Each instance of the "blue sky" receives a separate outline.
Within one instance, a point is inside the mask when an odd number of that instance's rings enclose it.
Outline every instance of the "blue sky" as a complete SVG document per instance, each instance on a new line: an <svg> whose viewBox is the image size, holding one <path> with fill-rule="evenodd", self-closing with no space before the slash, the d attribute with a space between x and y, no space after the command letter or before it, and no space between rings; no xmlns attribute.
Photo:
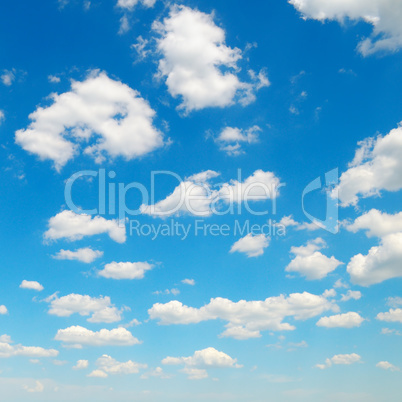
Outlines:
<svg viewBox="0 0 402 402"><path fill-rule="evenodd" d="M26 0L0 4L0 164L1 202L0 385L7 401L223 401L397 401L402 362L399 356L402 316L401 278L402 218L400 206L402 183L402 135L400 107L402 53L401 4L400 0L340 1L285 0L249 3L238 1L170 2L146 0L48 0L35 4ZM114 198L116 210L99 211L99 194ZM73 211L66 197L66 184L72 175L85 171L72 185ZM339 180L329 188L325 184L325 174L338 168ZM302 205L303 190L318 177L323 186L305 195ZM327 219L339 222L336 234ZM327 203L335 207L325 217ZM123 206L138 213L124 213ZM98 181L103 171L107 180ZM304 212L314 216L313 223Z"/></svg>

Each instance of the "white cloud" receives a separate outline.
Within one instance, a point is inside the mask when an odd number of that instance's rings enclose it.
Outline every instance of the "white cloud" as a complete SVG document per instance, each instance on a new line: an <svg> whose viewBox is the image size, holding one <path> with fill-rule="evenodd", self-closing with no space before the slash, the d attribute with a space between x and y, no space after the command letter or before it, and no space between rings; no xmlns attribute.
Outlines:
<svg viewBox="0 0 402 402"><path fill-rule="evenodd" d="M193 279L183 279L181 282L184 284L191 285L189 286L194 286L195 284L195 280Z"/></svg>
<svg viewBox="0 0 402 402"><path fill-rule="evenodd" d="M190 176L180 183L169 196L153 205L142 205L140 209L143 214L161 217L165 217L176 215L189 214L195 216L209 216L214 213L221 213L222 208L227 208L222 205L227 204L231 210L235 203L255 201L262 201L270 199L275 199L279 194L280 181L273 172L258 170L241 182L237 180L232 180L228 183L218 184L213 186L210 182L213 178L219 177L219 173L209 170Z"/></svg>
<svg viewBox="0 0 402 402"><path fill-rule="evenodd" d="M226 152L230 156L237 156L244 153L241 143L246 143L250 144L258 142L258 133L263 130L258 126L254 126L246 130L241 129L234 127L225 127L220 133L214 141L219 145L219 150Z"/></svg>
<svg viewBox="0 0 402 402"><path fill-rule="evenodd" d="M345 223L344 225L347 230L351 232L355 233L360 230L366 230L367 237L383 237L389 234L393 234L395 233L402 232L402 212L393 215L385 213L375 209L373 209L368 212L362 215L355 219L354 223Z"/></svg>
<svg viewBox="0 0 402 402"><path fill-rule="evenodd" d="M383 328L382 327L381 334L386 335L393 335L402 336L402 333L399 331L395 329Z"/></svg>
<svg viewBox="0 0 402 402"><path fill-rule="evenodd" d="M359 327L364 320L358 313L354 312L347 312L349 313L335 315L328 317L322 317L316 324L317 326L331 328L348 328Z"/></svg>
<svg viewBox="0 0 402 402"><path fill-rule="evenodd" d="M335 355L331 358L326 359L325 364L317 364L316 367L321 369L325 369L330 367L334 364L335 365L350 365L356 363L360 363L361 361L361 356L355 353L351 353L353 354L343 354Z"/></svg>
<svg viewBox="0 0 402 402"><path fill-rule="evenodd" d="M233 337L237 339L245 339L259 337L261 331L269 330L273 331L294 330L294 326L284 321L288 316L298 320L305 320L320 315L324 312L331 310L337 312L338 308L333 302L329 301L323 296L318 296L305 292L292 294L287 297L283 295L276 297L270 297L263 301L247 301L243 300L236 302L222 298L211 299L209 303L200 308L195 308L184 305L178 301L171 301L165 304L157 303L148 311L151 319L158 319L162 325L199 323L203 321L220 319L227 322L226 331L221 334L222 337Z"/></svg>
<svg viewBox="0 0 402 402"><path fill-rule="evenodd" d="M91 217L91 215L83 214L77 214L68 210L66 210L59 213L55 216L49 219L48 225L49 229L44 234L44 240L56 240L64 238L72 241L79 240L86 236L90 236L107 233L111 239L119 243L124 243L126 240L126 230L125 225L117 220L108 220L100 216Z"/></svg>
<svg viewBox="0 0 402 402"><path fill-rule="evenodd" d="M279 221L278 225L282 225L286 228L290 227L294 227L297 230L303 230L314 231L323 228L322 223L321 225L319 221L310 223L306 222L300 223L294 220L292 215L288 215L290 216L285 216Z"/></svg>
<svg viewBox="0 0 402 402"><path fill-rule="evenodd" d="M88 360L78 360L76 365L74 366L73 367L74 370L79 370L88 368L89 364Z"/></svg>
<svg viewBox="0 0 402 402"><path fill-rule="evenodd" d="M342 294L341 300L340 301L344 302L348 301L352 299L354 300L358 300L360 299L362 295L360 291L356 291L348 290L349 291L345 294Z"/></svg>
<svg viewBox="0 0 402 402"><path fill-rule="evenodd" d="M315 280L324 278L331 272L343 263L334 258L333 256L329 258L318 251L327 246L326 245L325 241L320 238L315 239L315 240L308 242L306 246L295 247L291 247L291 253L295 255L295 257L285 269L288 272L297 272L304 276L309 280Z"/></svg>
<svg viewBox="0 0 402 402"><path fill-rule="evenodd" d="M333 197L338 196L343 206L356 205L360 196L364 198L376 195L380 195L381 190L394 192L402 189L402 160L400 156L402 152L402 126L397 127L384 136L379 136L375 139L369 138L359 143L359 147L356 152L354 160L349 165L349 169L341 175L339 186L333 191Z"/></svg>
<svg viewBox="0 0 402 402"><path fill-rule="evenodd" d="M376 367L386 370L395 371L400 371L400 368L392 364L387 361L381 361L376 364Z"/></svg>
<svg viewBox="0 0 402 402"><path fill-rule="evenodd" d="M117 5L119 7L130 11L132 10L140 3L145 7L149 7L147 8L153 7L156 1L157 0L118 0Z"/></svg>
<svg viewBox="0 0 402 402"><path fill-rule="evenodd" d="M3 70L3 72L1 76L0 75L0 79L5 86L11 86L15 79L16 70L14 69L10 70Z"/></svg>
<svg viewBox="0 0 402 402"><path fill-rule="evenodd" d="M320 21L331 20L335 20L341 23L348 19L353 20L362 20L373 26L373 32L370 37L362 40L358 45L358 49L360 53L366 56L382 51L398 51L402 46L402 28L400 23L402 16L402 7L399 0L348 0L344 1L336 0L289 0L289 3L302 13L305 18L312 18Z"/></svg>
<svg viewBox="0 0 402 402"><path fill-rule="evenodd" d="M90 316L87 321L94 323L113 323L121 320L121 310L118 310L111 302L110 297L104 297L94 298L87 295L74 294L71 294L58 298L56 294L45 300L50 302L49 314L58 316L59 317L68 317L76 313L80 314L82 316Z"/></svg>
<svg viewBox="0 0 402 402"><path fill-rule="evenodd" d="M29 117L32 121L27 129L18 130L15 135L16 141L22 148L31 153L38 155L42 160L47 159L54 161L55 169L59 170L84 147L83 153L94 157L96 162L101 163L107 155L112 158L120 156L127 160L143 156L162 146L163 142L162 133L155 128L152 123L155 113L139 93L119 81L110 79L104 72L93 71L84 82L72 81L72 91L61 94L51 94L53 104L47 107L38 107Z"/></svg>
<svg viewBox="0 0 402 402"><path fill-rule="evenodd" d="M120 346L130 346L141 343L138 339L134 337L127 329L121 327L110 330L102 329L96 332L92 331L80 326L72 326L65 329L58 330L54 339L65 343L66 344L70 344L70 347L80 348L83 346L103 346L107 345Z"/></svg>
<svg viewBox="0 0 402 402"><path fill-rule="evenodd" d="M237 359L233 359L228 355L211 347L201 350L195 351L193 355L188 357L167 357L162 360L162 364L167 365L185 365L183 372L189 376L189 379L202 379L208 376L205 369L210 368L241 368L242 366L237 363Z"/></svg>
<svg viewBox="0 0 402 402"><path fill-rule="evenodd" d="M153 294L158 295L167 295L171 294L176 295L180 294L180 291L178 289L174 288L170 289L166 289L163 291L157 291L153 292Z"/></svg>
<svg viewBox="0 0 402 402"><path fill-rule="evenodd" d="M5 120L5 116L4 111L0 109L0 124Z"/></svg>
<svg viewBox="0 0 402 402"><path fill-rule="evenodd" d="M352 282L361 286L368 286L380 283L386 280L399 277L402 277L402 266L400 262L402 258L402 233L398 233L385 236L381 241L379 246L372 247L369 251L367 255L358 254L353 257L352 258L347 266L347 271L350 275Z"/></svg>
<svg viewBox="0 0 402 402"><path fill-rule="evenodd" d="M116 280L129 279L143 279L146 272L153 269L154 265L147 262L112 262L105 265L104 269L98 272L98 276L99 275L105 278L118 279Z"/></svg>
<svg viewBox="0 0 402 402"><path fill-rule="evenodd" d="M4 305L0 305L0 315L4 315L8 313L8 310L6 306Z"/></svg>
<svg viewBox="0 0 402 402"><path fill-rule="evenodd" d="M245 253L249 257L258 257L264 253L264 249L269 246L270 238L262 234L253 236L251 233L235 242L230 249L230 253L237 252Z"/></svg>
<svg viewBox="0 0 402 402"><path fill-rule="evenodd" d="M30 388L29 386L24 386L24 388L27 392L32 393L40 393L44 391L44 385L39 381L35 381L35 387Z"/></svg>
<svg viewBox="0 0 402 402"><path fill-rule="evenodd" d="M48 77L49 82L52 83L60 83L61 80L60 79L58 76L50 75Z"/></svg>
<svg viewBox="0 0 402 402"><path fill-rule="evenodd" d="M171 8L169 17L160 22L155 22L153 28L160 36L157 42L157 47L162 57L159 63L159 75L166 78L166 84L170 94L174 97L182 96L180 108L188 112L209 107L223 107L228 106L238 101L244 105L254 101L256 90L264 86L268 86L269 82L264 73L262 79L257 76L255 82L251 83L241 82L236 74L238 69L237 62L242 58L241 49L228 47L225 43L225 31L214 23L213 16L188 7L175 5Z"/></svg>
<svg viewBox="0 0 402 402"><path fill-rule="evenodd" d="M141 375L141 379L147 379L151 377L157 377L163 379L168 379L172 377L170 374L165 373L161 367L156 367L155 369L149 372L145 373Z"/></svg>
<svg viewBox="0 0 402 402"><path fill-rule="evenodd" d="M31 346L24 346L20 344L14 345L11 339L8 335L2 335L0 338L0 358L7 358L17 356L22 356L34 358L52 357L56 357L59 353L56 349L45 349L41 347Z"/></svg>
<svg viewBox="0 0 402 402"><path fill-rule="evenodd" d="M117 374L134 374L138 373L142 369L146 369L148 365L135 362L130 360L125 362L120 362L116 360L110 356L106 355L102 355L96 362L98 369L105 373L114 375Z"/></svg>
<svg viewBox="0 0 402 402"><path fill-rule="evenodd" d="M31 281L23 280L19 286L21 288L25 289L29 289L38 291L42 291L44 288L39 282L35 281Z"/></svg>
<svg viewBox="0 0 402 402"><path fill-rule="evenodd" d="M389 297L387 300L387 304L391 306L391 307L395 307L400 306L402 305L402 297L400 297L396 296L398 297Z"/></svg>
<svg viewBox="0 0 402 402"><path fill-rule="evenodd" d="M387 312L381 313L378 314L376 318L381 321L392 322L397 322L402 323L402 309L398 309L391 309Z"/></svg>
<svg viewBox="0 0 402 402"><path fill-rule="evenodd" d="M97 370L99 369L92 371L91 373L86 376L89 377L100 378L104 378L108 377L107 373L106 373L101 370Z"/></svg>
<svg viewBox="0 0 402 402"><path fill-rule="evenodd" d="M61 260L75 260L80 261L86 263L92 263L94 260L103 256L103 251L94 250L88 247L86 248L82 248L74 251L61 249L58 253L53 256L53 258Z"/></svg>

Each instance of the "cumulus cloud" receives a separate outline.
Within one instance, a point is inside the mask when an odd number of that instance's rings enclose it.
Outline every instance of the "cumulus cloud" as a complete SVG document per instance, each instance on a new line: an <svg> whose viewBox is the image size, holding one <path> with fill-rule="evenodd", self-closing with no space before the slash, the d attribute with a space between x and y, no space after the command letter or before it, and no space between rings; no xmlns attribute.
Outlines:
<svg viewBox="0 0 402 402"><path fill-rule="evenodd" d="M49 314L58 316L59 317L68 317L76 313L82 316L90 316L87 321L94 323L113 323L121 320L121 310L118 310L111 302L110 297L104 297L102 296L98 298L87 296L89 295L71 294L59 298L56 294L46 299L46 301L50 302Z"/></svg>
<svg viewBox="0 0 402 402"><path fill-rule="evenodd" d="M117 5L119 7L130 11L132 10L140 3L145 7L153 7L156 1L157 0L118 0Z"/></svg>
<svg viewBox="0 0 402 402"><path fill-rule="evenodd" d="M199 323L203 321L220 319L227 322L226 329L220 336L225 337L231 337L237 339L247 339L261 336L260 331L269 330L273 331L294 330L295 326L287 322L282 322L290 316L296 320L305 320L320 315L326 311L338 311L338 307L325 297L304 292L291 294L287 297L283 295L268 298L262 301L249 301L243 300L236 302L223 298L212 298L209 303L200 308L189 307L178 301L171 301L165 304L156 303L148 311L151 319L158 319L162 325Z"/></svg>
<svg viewBox="0 0 402 402"><path fill-rule="evenodd" d="M361 356L355 353L351 353L353 354L343 354L335 355L331 358L327 358L325 362L325 364L317 364L316 367L320 369L325 369L330 367L333 365L350 365L352 364L361 362Z"/></svg>
<svg viewBox="0 0 402 402"><path fill-rule="evenodd" d="M391 308L388 312L380 313L378 314L376 318L381 321L392 322L397 322L402 323L402 309L398 308L397 309L393 309Z"/></svg>
<svg viewBox="0 0 402 402"><path fill-rule="evenodd" d="M57 253L52 257L60 260L75 260L80 261L86 263L92 263L94 260L103 256L103 251L94 250L88 247L87 248L83 248L75 250L76 251L66 250L62 249Z"/></svg>
<svg viewBox="0 0 402 402"><path fill-rule="evenodd" d="M157 377L163 379L168 379L172 377L171 375L164 372L164 370L160 367L156 367L155 369L141 375L140 379L147 379L151 377Z"/></svg>
<svg viewBox="0 0 402 402"><path fill-rule="evenodd" d="M324 278L331 272L343 263L334 258L333 256L329 258L318 251L327 246L326 245L325 241L320 238L315 239L315 240L308 242L306 246L295 247L291 247L291 253L295 255L295 257L285 269L288 272L297 272L304 276L309 280L315 280Z"/></svg>
<svg viewBox="0 0 402 402"><path fill-rule="evenodd" d="M181 282L184 284L191 285L189 286L194 286L195 284L195 280L193 279L183 279Z"/></svg>
<svg viewBox="0 0 402 402"><path fill-rule="evenodd" d="M347 230L354 233L358 232L360 230L366 230L367 237L383 237L389 234L393 234L395 233L402 232L402 212L393 215L385 213L375 209L371 209L370 211L362 215L355 219L353 223L346 222L344 225Z"/></svg>
<svg viewBox="0 0 402 402"><path fill-rule="evenodd" d="M0 109L0 124L5 120L5 116L4 111Z"/></svg>
<svg viewBox="0 0 402 402"><path fill-rule="evenodd" d="M397 234L386 235L381 241L379 246L372 247L369 251L367 255L358 254L353 257L352 258L347 266L347 271L350 275L351 281L356 284L367 287L371 285L380 283L386 280L399 277L402 277L402 267L401 263L402 255L402 233L395 233Z"/></svg>
<svg viewBox="0 0 402 402"><path fill-rule="evenodd" d="M0 358L7 358L17 356L22 356L34 358L55 357L60 353L54 349L45 349L41 347L33 346L24 346L20 344L13 345L11 338L7 335L2 335L0 338Z"/></svg>
<svg viewBox="0 0 402 402"><path fill-rule="evenodd" d="M263 130L258 126L254 126L246 130L241 129L234 127L225 127L215 139L215 141L218 145L220 150L225 152L228 156L237 156L244 153L242 148L242 144L250 144L258 142L258 133Z"/></svg>
<svg viewBox="0 0 402 402"><path fill-rule="evenodd" d="M339 196L342 206L357 205L359 196L365 198L380 194L382 190L394 192L402 189L402 160L400 156L402 152L402 126L397 127L384 136L379 136L375 139L369 138L359 143L359 147L356 152L354 160L349 165L349 169L341 175L339 184L332 193L333 197Z"/></svg>
<svg viewBox="0 0 402 402"><path fill-rule="evenodd" d="M358 300L360 299L362 295L360 291L356 291L348 290L349 291L345 294L342 294L341 300L340 301L344 302L348 301L352 299L354 300Z"/></svg>
<svg viewBox="0 0 402 402"><path fill-rule="evenodd" d="M24 388L27 392L32 393L40 393L44 391L44 385L39 381L35 381L35 385L34 387L24 386Z"/></svg>
<svg viewBox="0 0 402 402"><path fill-rule="evenodd" d="M105 265L104 269L98 272L98 275L107 278L119 280L128 279L143 279L146 272L152 270L154 267L154 265L147 262L112 262Z"/></svg>
<svg viewBox="0 0 402 402"><path fill-rule="evenodd" d="M104 378L108 377L107 373L106 373L101 370L96 369L86 376L89 377L100 378Z"/></svg>
<svg viewBox="0 0 402 402"><path fill-rule="evenodd" d="M163 365L184 365L185 367L182 371L188 375L189 379L202 379L208 377L206 370L208 368L241 368L242 366L237 363L237 359L234 359L228 355L211 347L205 349L196 351L192 356L184 357L167 357L161 361Z"/></svg>
<svg viewBox="0 0 402 402"><path fill-rule="evenodd" d="M209 170L191 176L180 182L180 183L169 196L153 205L142 205L140 209L143 214L153 216L164 217L187 214L195 216L209 216L215 213L221 213L222 209L229 210L224 205L228 205L231 210L236 203L255 201L262 201L270 199L275 199L279 194L280 181L273 172L258 170L242 182L238 180L232 180L228 183L212 185L211 180L219 176L219 173Z"/></svg>
<svg viewBox="0 0 402 402"><path fill-rule="evenodd" d="M4 305L0 305L0 315L4 315L8 313L8 310L6 306Z"/></svg>
<svg viewBox="0 0 402 402"><path fill-rule="evenodd" d="M0 77L0 79L5 86L11 86L14 81L15 81L16 75L16 70L14 69L10 70L3 70L3 72Z"/></svg>
<svg viewBox="0 0 402 402"><path fill-rule="evenodd" d="M89 364L88 360L78 360L76 365L74 366L73 367L74 370L79 370L88 368Z"/></svg>
<svg viewBox="0 0 402 402"><path fill-rule="evenodd" d="M44 240L50 240L67 239L71 241L79 240L86 236L90 236L107 233L111 239L119 243L124 243L126 240L126 226L117 220L108 220L100 216L91 217L91 215L83 214L77 214L72 211L66 210L59 213L55 216L49 219L48 225L49 229L44 234Z"/></svg>
<svg viewBox="0 0 402 402"><path fill-rule="evenodd" d="M114 375L123 374L137 374L140 370L148 368L146 364L142 364L129 360L125 362L120 362L116 360L110 356L105 354L100 357L96 362L98 369L94 371L98 373L98 375L93 375L93 371L89 376L93 376L102 377L107 377L108 374ZM104 376L98 372L106 373L106 376Z"/></svg>
<svg viewBox="0 0 402 402"><path fill-rule="evenodd" d="M315 222L306 222L300 223L294 220L292 215L288 215L290 216L285 216L279 221L278 225L282 225L286 228L290 227L294 227L297 231L302 230L314 231L325 227L317 221Z"/></svg>
<svg viewBox="0 0 402 402"><path fill-rule="evenodd" d="M42 291L44 288L39 282L35 281L31 281L23 280L19 286L20 288L25 289L29 289L38 291Z"/></svg>
<svg viewBox="0 0 402 402"><path fill-rule="evenodd" d="M264 253L264 249L268 247L269 245L270 238L262 234L253 236L255 235L251 234L251 233L235 242L230 249L230 253L238 252L244 253L249 257L258 257Z"/></svg>
<svg viewBox="0 0 402 402"><path fill-rule="evenodd" d="M359 327L364 320L358 313L354 312L347 312L349 313L335 315L327 317L323 317L315 324L320 327L335 328L348 328Z"/></svg>
<svg viewBox="0 0 402 402"><path fill-rule="evenodd" d="M143 156L162 146L164 142L162 133L153 126L154 111L138 92L119 81L110 79L104 72L94 71L82 82L72 81L71 91L60 94L51 94L53 102L49 107L38 107L29 117L31 122L28 128L16 131L15 136L16 142L26 151L38 156L43 160L47 159L53 161L55 167L58 171L83 148L82 152L95 158L96 162L101 163L107 155L112 158L119 157L129 160Z"/></svg>
<svg viewBox="0 0 402 402"><path fill-rule="evenodd" d="M353 20L362 20L373 26L373 31L370 37L363 39L358 45L358 50L362 55L367 56L382 51L398 51L402 46L402 28L400 23L402 16L402 6L399 0L349 0L345 1L333 0L289 0L289 3L293 5L305 18L309 18L321 21L330 20L335 20L341 23L348 19Z"/></svg>
<svg viewBox="0 0 402 402"><path fill-rule="evenodd" d="M400 371L400 368L392 364L387 361L381 361L376 364L376 367L386 370L395 371Z"/></svg>
<svg viewBox="0 0 402 402"><path fill-rule="evenodd" d="M70 345L70 347L81 348L84 346L104 346L108 345L119 346L130 346L141 343L138 339L133 336L127 329L121 327L110 330L104 329L95 332L80 326L72 326L65 329L60 329L58 330L54 339Z"/></svg>
<svg viewBox="0 0 402 402"><path fill-rule="evenodd" d="M255 100L255 92L263 86L268 86L269 82L264 73L255 76L255 80L250 83L241 82L236 74L238 70L237 63L242 57L241 49L228 47L225 42L225 31L214 23L213 16L188 7L175 5L170 10L169 16L161 22L155 22L153 28L160 36L157 41L157 48L162 57L159 62L159 77L165 77L169 93L174 97L182 96L182 102L179 108L188 112L209 107L226 107L237 101L245 105Z"/></svg>

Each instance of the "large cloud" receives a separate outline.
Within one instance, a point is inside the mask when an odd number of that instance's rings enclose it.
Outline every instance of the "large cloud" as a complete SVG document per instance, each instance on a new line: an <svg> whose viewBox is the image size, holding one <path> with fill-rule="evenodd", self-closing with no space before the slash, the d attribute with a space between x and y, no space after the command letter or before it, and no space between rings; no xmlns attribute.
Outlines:
<svg viewBox="0 0 402 402"><path fill-rule="evenodd" d="M383 237L389 234L397 233L398 232L402 232L402 212L393 215L385 213L375 209L373 209L368 212L356 218L354 222L345 224L346 229L351 232L355 233L360 230L366 230L366 235L369 237Z"/></svg>
<svg viewBox="0 0 402 402"><path fill-rule="evenodd" d="M325 297L304 292L292 294L287 297L283 295L276 297L270 297L263 301L247 301L243 300L236 302L222 298L211 299L209 303L200 308L195 308L184 305L178 301L172 301L166 304L156 303L148 311L151 319L159 319L161 325L198 323L203 321L219 319L227 321L226 329L220 336L241 339L255 338L261 336L260 331L269 330L273 331L294 330L295 326L283 321L288 317L292 317L297 320L305 320L319 315L326 311L337 311L337 306Z"/></svg>
<svg viewBox="0 0 402 402"><path fill-rule="evenodd" d="M385 236L381 241L379 246L372 247L367 255L359 254L355 255L348 264L347 269L353 283L363 286L368 286L379 283L392 278L402 277L402 267L401 263L402 257L402 232Z"/></svg>
<svg viewBox="0 0 402 402"><path fill-rule="evenodd" d="M107 155L112 158L120 156L128 160L140 157L149 153L163 145L163 136L153 125L153 120L155 113L144 99L140 97L139 93L119 81L110 79L104 72L93 71L86 80L81 82L73 81L71 85L71 91L60 94L51 94L53 102L49 107L38 107L29 117L32 121L28 127L17 131L15 137L18 144L27 151L39 156L41 160L48 159L53 161L56 169L59 170L83 148L83 152L94 157L97 162L102 162Z"/></svg>
<svg viewBox="0 0 402 402"><path fill-rule="evenodd" d="M320 21L329 20L335 20L341 23L346 19L357 20L363 20L373 26L373 32L370 38L367 38L361 41L358 46L359 51L365 56L372 54L379 51L394 51L399 50L402 46L402 3L398 0L289 0L289 2L307 18L315 19Z"/></svg>
<svg viewBox="0 0 402 402"><path fill-rule="evenodd" d="M103 346L107 345L120 346L130 346L141 343L138 339L133 336L127 329L121 327L110 330L102 329L96 332L90 330L80 326L72 326L65 329L58 330L54 339L70 345L70 347L80 348L83 346Z"/></svg>
<svg viewBox="0 0 402 402"><path fill-rule="evenodd" d="M380 194L381 190L385 190L394 192L402 189L402 159L400 156L402 153L402 126L398 126L383 137L379 136L375 139L369 138L359 143L359 147L356 152L354 160L349 165L349 169L341 175L339 186L332 192L335 197L339 192L339 198L343 206L356 205L360 196L364 198Z"/></svg>
<svg viewBox="0 0 402 402"><path fill-rule="evenodd" d="M161 35L157 43L158 51L163 55L159 63L159 75L166 78L166 83L170 94L174 97L181 96L183 101L180 107L188 112L209 107L225 107L238 100L245 105L251 102L256 98L254 92L263 86L269 86L269 81L262 72L258 76L254 73L250 74L255 82L251 83L241 82L235 73L237 69L237 63L242 57L240 49L228 47L225 43L225 31L214 23L213 16L185 6L175 6L171 8L169 16L161 22L154 23L154 29Z"/></svg>
<svg viewBox="0 0 402 402"><path fill-rule="evenodd" d="M324 278L331 272L335 270L342 262L339 261L332 256L330 258L322 254L319 250L325 247L326 245L325 241L320 238L315 239L315 240L308 242L306 246L295 247L291 247L291 253L295 255L295 257L288 265L285 269L288 272L297 272L304 276L309 280L315 280Z"/></svg>
<svg viewBox="0 0 402 402"><path fill-rule="evenodd" d="M83 214L77 214L66 209L50 219L48 223L49 229L44 234L44 240L56 240L65 238L72 241L79 240L86 236L91 236L104 233L107 233L111 239L119 243L124 243L126 240L126 230L125 225L120 224L118 220L108 220L100 216L94 216Z"/></svg>
<svg viewBox="0 0 402 402"><path fill-rule="evenodd" d="M102 297L97 298L86 295L74 294L70 294L59 298L56 294L45 300L50 302L49 314L61 317L68 317L76 313L82 316L89 316L87 322L98 323L113 323L121 320L121 310L117 309L111 302L110 297Z"/></svg>
<svg viewBox="0 0 402 402"><path fill-rule="evenodd" d="M280 181L273 172L258 170L243 181L236 180L232 180L228 183L211 184L211 180L219 176L217 172L209 170L191 176L185 179L175 188L173 192L164 199L152 205L142 205L140 209L143 214L161 217L166 217L174 215L182 215L187 214L195 216L209 216L214 213L221 214L233 208L234 204L238 204L242 202L246 203L246 208L250 209L249 202L262 201L270 199L275 199L279 194Z"/></svg>

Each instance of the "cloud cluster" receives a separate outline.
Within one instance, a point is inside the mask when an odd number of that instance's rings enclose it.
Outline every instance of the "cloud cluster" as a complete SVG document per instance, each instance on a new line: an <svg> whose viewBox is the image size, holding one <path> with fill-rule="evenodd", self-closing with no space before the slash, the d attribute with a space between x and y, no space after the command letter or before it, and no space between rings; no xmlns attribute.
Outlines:
<svg viewBox="0 0 402 402"><path fill-rule="evenodd" d="M212 298L209 303L200 308L189 307L178 301L171 301L165 304L156 303L148 311L151 319L158 319L161 325L198 323L203 321L220 319L227 322L226 329L220 336L234 338L239 340L260 337L260 331L269 330L273 331L294 330L296 326L284 321L287 317L297 320L305 320L320 315L326 311L337 311L338 307L324 296L319 296L305 292L291 294L287 297L283 295L269 298L263 301L249 301L243 300L236 302L223 298Z"/></svg>
<svg viewBox="0 0 402 402"><path fill-rule="evenodd" d="M87 321L94 323L113 323L121 320L121 310L117 309L111 302L110 297L106 296L97 298L86 295L74 294L70 294L59 298L56 294L45 300L50 302L49 314L58 316L59 317L68 317L76 313L82 316L90 316Z"/></svg>
<svg viewBox="0 0 402 402"><path fill-rule="evenodd" d="M215 213L222 213L223 210L233 209L234 205L242 202L259 201L275 199L279 194L280 181L273 172L258 170L243 181L233 180L227 183L211 184L211 180L219 176L217 172L209 170L191 176L181 181L171 194L164 199L152 205L143 205L139 208L143 214L158 217L166 217L174 215L182 215L187 214L195 216L209 216Z"/></svg>
<svg viewBox="0 0 402 402"><path fill-rule="evenodd" d="M258 142L258 133L263 130L258 126L254 126L246 130L241 129L234 127L225 127L215 139L215 141L218 145L220 150L225 152L228 156L237 156L243 154L242 144L250 144Z"/></svg>
<svg viewBox="0 0 402 402"><path fill-rule="evenodd" d="M285 269L288 272L297 272L304 276L309 280L315 280L324 278L331 272L343 263L339 261L333 256L329 258L318 251L327 246L326 245L325 241L320 238L315 239L315 240L308 242L306 246L294 247L296 246L291 247L291 253L295 255L295 257L288 265Z"/></svg>
<svg viewBox="0 0 402 402"><path fill-rule="evenodd" d="M162 57L159 62L159 75L166 78L166 83L169 93L174 97L182 96L180 108L188 112L209 107L224 107L232 104L237 101L245 105L255 100L255 92L263 86L268 86L269 82L264 74L255 77L255 81L251 83L241 82L236 74L238 69L237 63L242 57L241 49L228 47L225 42L225 31L214 23L213 16L182 5L175 5L171 9L168 17L161 22L155 22L153 28L159 35L157 42L157 48Z"/></svg>
<svg viewBox="0 0 402 402"><path fill-rule="evenodd" d="M237 363L237 359L234 359L228 355L211 347L205 349L196 351L192 356L184 357L167 357L162 360L162 364L167 365L184 365L185 367L182 371L187 374L189 379L201 379L209 377L206 368L241 368L242 366Z"/></svg>
<svg viewBox="0 0 402 402"><path fill-rule="evenodd" d="M119 243L124 243L126 240L126 227L117 220L108 220L100 216L94 216L83 214L77 214L72 211L66 210L59 213L55 216L49 219L48 225L49 229L44 234L44 239L48 241L51 240L67 239L71 241L79 240L86 236L90 236L107 233L111 239Z"/></svg>
<svg viewBox="0 0 402 402"><path fill-rule="evenodd" d="M317 364L316 367L320 369L325 369L330 367L333 365L350 365L352 364L361 362L361 356L355 353L351 353L353 354L343 354L335 355L331 358L327 358L325 362L325 364Z"/></svg>
<svg viewBox="0 0 402 402"><path fill-rule="evenodd" d="M19 344L15 345L11 344L13 343L11 339L8 335L2 335L0 338L0 358L7 358L17 356L34 357L38 358L47 357L55 357L60 353L54 349L45 349L41 347L33 346L24 346Z"/></svg>
<svg viewBox="0 0 402 402"><path fill-rule="evenodd" d="M108 355L102 355L96 362L98 369L92 372L87 376L92 377L97 377L106 378L109 374L113 375L122 374L137 374L142 369L147 369L147 364L142 364L129 360L125 362L120 362Z"/></svg>
<svg viewBox="0 0 402 402"><path fill-rule="evenodd" d="M111 79L104 72L94 71L83 82L73 81L71 85L71 91L60 94L51 94L53 102L49 107L38 107L29 117L31 122L28 128L16 131L15 140L23 149L38 156L43 160L47 159L53 161L56 169L59 170L83 148L82 152L95 158L96 162L101 163L107 155L112 158L119 157L129 160L143 156L162 146L164 142L162 133L153 126L154 111L138 92L119 81Z"/></svg>
<svg viewBox="0 0 402 402"><path fill-rule="evenodd" d="M367 56L382 51L398 51L402 46L402 27L400 23L402 16L402 6L400 0L348 0L344 1L336 0L289 0L289 3L302 13L305 18L310 18L321 21L330 20L335 20L342 23L347 19L354 20L362 20L373 26L373 32L370 37L362 40L358 45L358 50L362 55Z"/></svg>

